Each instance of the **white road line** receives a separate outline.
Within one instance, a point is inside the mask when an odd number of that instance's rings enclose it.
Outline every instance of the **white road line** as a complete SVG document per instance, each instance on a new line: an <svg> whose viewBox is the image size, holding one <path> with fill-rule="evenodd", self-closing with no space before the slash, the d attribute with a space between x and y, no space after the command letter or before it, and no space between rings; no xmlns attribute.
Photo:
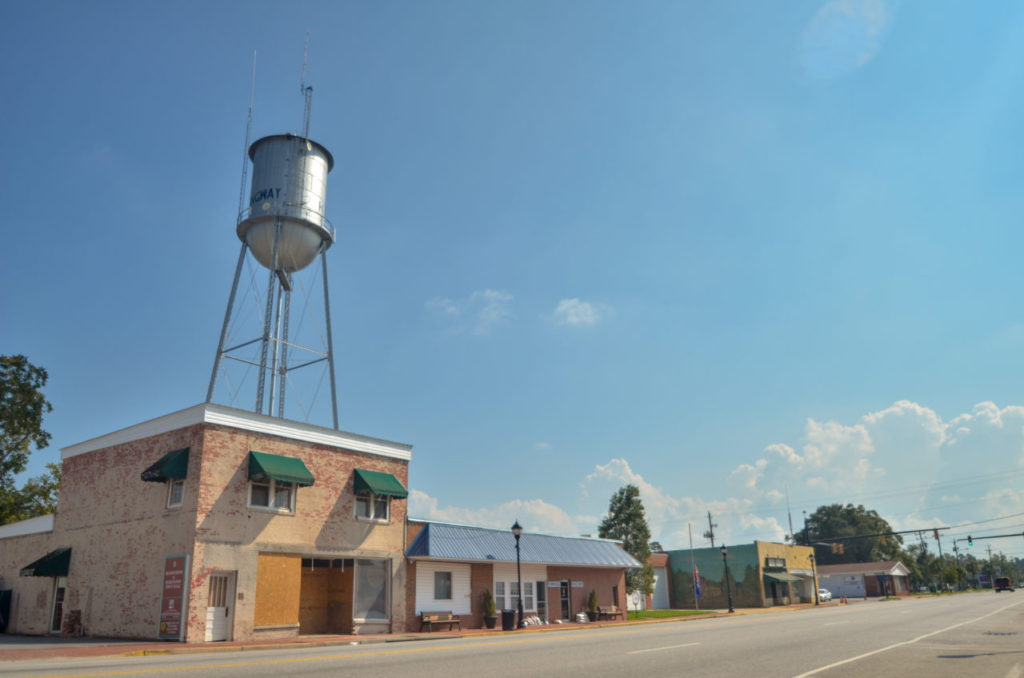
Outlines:
<svg viewBox="0 0 1024 678"><path fill-rule="evenodd" d="M850 663L899 647L914 644L926 638L963 626L973 623L1002 612L1020 603L1011 603L1011 604L977 618L969 620L941 629L922 635L910 640L894 644L853 657L826 665L798 675L793 678L806 678L832 668Z"/></svg>
<svg viewBox="0 0 1024 678"><path fill-rule="evenodd" d="M641 650L631 651L626 654L636 654L649 652L667 650L693 646L698 645L701 643L694 642L685 644L670 646L656 648L652 648Z"/></svg>
<svg viewBox="0 0 1024 678"><path fill-rule="evenodd" d="M1021 678L1022 674L1022 668L1020 664L1015 664L1006 675L1006 678Z"/></svg>

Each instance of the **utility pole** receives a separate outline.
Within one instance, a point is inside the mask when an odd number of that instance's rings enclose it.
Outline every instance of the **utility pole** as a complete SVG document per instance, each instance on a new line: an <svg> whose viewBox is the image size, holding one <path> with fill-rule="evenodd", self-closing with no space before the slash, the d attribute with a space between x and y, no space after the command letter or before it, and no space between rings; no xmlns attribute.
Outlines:
<svg viewBox="0 0 1024 678"><path fill-rule="evenodd" d="M704 537L710 539L711 543L711 548L714 548L714 528L718 526L718 525L712 522L712 516L709 510L707 513L709 526L709 530L703 534Z"/></svg>

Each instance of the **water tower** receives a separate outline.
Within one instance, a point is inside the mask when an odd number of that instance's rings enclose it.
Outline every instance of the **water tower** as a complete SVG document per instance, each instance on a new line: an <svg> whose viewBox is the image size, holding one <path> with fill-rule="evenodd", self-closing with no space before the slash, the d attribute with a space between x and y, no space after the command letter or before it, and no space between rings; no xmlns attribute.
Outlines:
<svg viewBox="0 0 1024 678"><path fill-rule="evenodd" d="M304 133L268 135L248 145L247 155L253 169L247 204L242 198L236 228L241 247L206 399L212 403L219 376L223 376L229 361L245 370L245 377L227 386L238 389L229 398L237 399L254 371L256 384L248 384L249 392L255 391L254 412L285 418L285 395L295 370L313 370L318 365L329 374L333 427L338 429L337 402L330 318L326 253L335 240L335 231L325 215L327 177L334 164L328 149L308 137L309 108L312 88L301 86L306 102ZM321 266L323 315L315 318L320 346L306 345L289 333L292 326L292 294L297 289L307 296L302 309L311 309L309 296L316 290L295 285L296 276L304 275L319 256ZM257 270L241 291L251 297L249 314L239 312L239 285L245 265L252 266L249 254L266 274L265 286L258 282ZM243 195L248 162L243 162ZM252 106L250 102L249 128L252 120ZM247 321L251 334L245 334Z"/></svg>

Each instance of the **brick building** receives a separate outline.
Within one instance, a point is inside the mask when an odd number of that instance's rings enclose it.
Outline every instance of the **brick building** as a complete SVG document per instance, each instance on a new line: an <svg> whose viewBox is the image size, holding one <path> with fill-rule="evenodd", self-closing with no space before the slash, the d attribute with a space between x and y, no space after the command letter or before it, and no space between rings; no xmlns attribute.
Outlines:
<svg viewBox="0 0 1024 678"><path fill-rule="evenodd" d="M517 609L518 581L515 540L511 531L437 522L409 520L406 627L414 630L418 615L426 611L448 611L459 615L466 626L483 627L482 593L486 589L492 592L498 609ZM626 610L625 570L641 565L615 541L582 537L561 537L523 532L519 542L524 614L546 620L573 620L578 613L585 611L590 592L595 591L600 606L615 606L620 610Z"/></svg>
<svg viewBox="0 0 1024 678"><path fill-rule="evenodd" d="M194 642L284 637L307 633L402 632L406 623L406 498L410 446L208 404L203 404L62 449L62 483L56 514L0 527L0 589L12 590L7 632L31 634L56 633L131 638L164 638Z"/></svg>

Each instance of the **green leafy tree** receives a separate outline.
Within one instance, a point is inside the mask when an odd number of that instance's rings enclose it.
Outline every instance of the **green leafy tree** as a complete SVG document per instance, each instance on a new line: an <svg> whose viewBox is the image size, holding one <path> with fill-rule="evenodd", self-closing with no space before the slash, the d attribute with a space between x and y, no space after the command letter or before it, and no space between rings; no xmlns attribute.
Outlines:
<svg viewBox="0 0 1024 678"><path fill-rule="evenodd" d="M0 490L0 524L5 524L55 512L56 508L61 478L61 467L57 464L50 463L46 465L48 473L44 475L30 478L20 490L12 490L8 492Z"/></svg>
<svg viewBox="0 0 1024 678"><path fill-rule="evenodd" d="M834 553L829 549L820 547L815 550L819 562L824 565L831 564L898 560L902 550L902 539L897 535L891 535L892 528L876 511L867 509L862 505L835 504L820 507L807 518L807 535L811 542L842 538L843 553Z"/></svg>
<svg viewBox="0 0 1024 678"><path fill-rule="evenodd" d="M646 520L645 511L636 486L630 484L619 489L611 498L608 515L604 519L599 527L598 533L601 538L615 539L623 542L623 548L641 563L643 567L628 570L626 574L626 588L628 593L641 592L647 594L653 593L654 583L654 570L647 561L651 553L650 546L650 531Z"/></svg>
<svg viewBox="0 0 1024 678"><path fill-rule="evenodd" d="M46 370L30 363L24 355L0 356L0 525L52 511L55 504L60 471L51 464L50 475L30 479L21 491L14 486L15 476L26 470L31 448L42 449L48 445L51 436L42 427L43 417L53 409L42 392L48 378Z"/></svg>

